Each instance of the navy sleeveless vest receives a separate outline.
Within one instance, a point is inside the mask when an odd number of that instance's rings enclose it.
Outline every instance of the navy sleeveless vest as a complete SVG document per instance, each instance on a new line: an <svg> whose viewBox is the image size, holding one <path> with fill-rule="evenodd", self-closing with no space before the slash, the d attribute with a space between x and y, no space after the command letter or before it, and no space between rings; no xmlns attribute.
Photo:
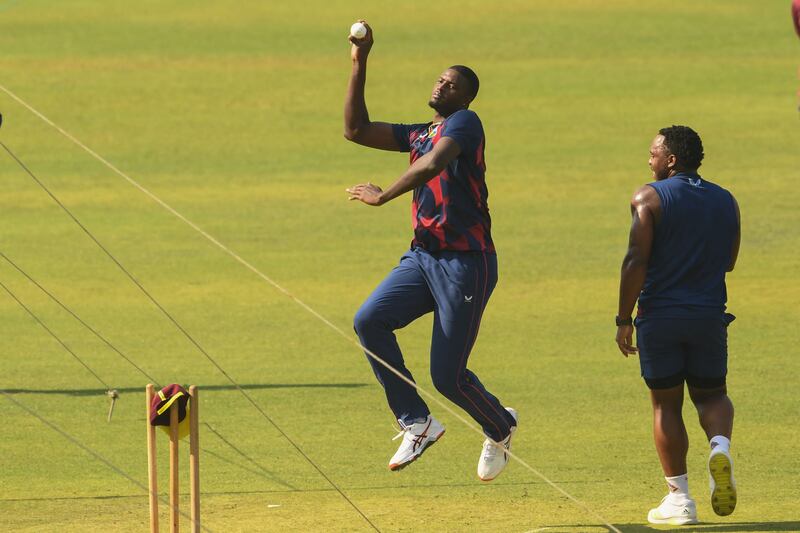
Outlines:
<svg viewBox="0 0 800 533"><path fill-rule="evenodd" d="M639 298L638 315L642 318L654 317L673 318L711 318L723 315L727 299L725 276L731 260L732 245L739 229L733 197L728 191L692 173L680 173L670 178L649 184L659 194L662 216L655 228L654 239L645 284Z"/></svg>

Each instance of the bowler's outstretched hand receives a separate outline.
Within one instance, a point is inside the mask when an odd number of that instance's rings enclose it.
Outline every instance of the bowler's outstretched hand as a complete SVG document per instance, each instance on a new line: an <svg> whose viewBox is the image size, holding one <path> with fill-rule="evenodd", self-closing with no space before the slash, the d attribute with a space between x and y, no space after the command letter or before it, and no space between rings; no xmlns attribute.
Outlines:
<svg viewBox="0 0 800 533"><path fill-rule="evenodd" d="M349 195L349 200L359 200L368 205L375 206L379 206L383 204L382 193L383 192L381 188L371 183L364 184L359 184L345 190Z"/></svg>
<svg viewBox="0 0 800 533"><path fill-rule="evenodd" d="M365 60L369 53L373 44L373 33L371 27L362 18L358 22L363 23L367 29L367 33L363 38L359 39L351 35L347 37L352 44L351 51L351 57L353 61L358 61Z"/></svg>

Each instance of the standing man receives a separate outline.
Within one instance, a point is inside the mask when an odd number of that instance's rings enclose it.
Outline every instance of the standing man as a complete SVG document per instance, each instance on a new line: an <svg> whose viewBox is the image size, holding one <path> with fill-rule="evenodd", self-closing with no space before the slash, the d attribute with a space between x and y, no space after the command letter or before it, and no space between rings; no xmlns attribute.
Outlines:
<svg viewBox="0 0 800 533"><path fill-rule="evenodd" d="M732 271L736 262L740 240L739 208L735 199L728 191L702 178L697 172L704 155L701 139L695 131L685 126L674 126L660 130L651 145L649 163L655 181L640 188L631 201L632 221L628 251L622 263L616 341L624 357L639 352L641 373L649 389L653 408L655 444L669 489L668 495L648 515L649 523L678 525L697 523L696 505L689 492L686 461L688 439L682 416L685 382L711 446L708 464L711 483L711 501L715 513L723 516L732 513L736 504L736 487L733 476L730 446L734 411L726 389L727 359L727 326L735 318L726 312L726 272ZM633 346L632 310L639 299L636 323L638 349Z"/></svg>
<svg viewBox="0 0 800 533"><path fill-rule="evenodd" d="M413 383L412 373L406 368L394 332L427 313L434 312L430 367L433 383L437 390L472 416L487 435L478 464L478 477L487 482L498 476L506 466L517 415L486 390L476 375L467 369L467 359L477 336L482 313L497 281L497 261L491 236L484 163L484 132L477 114L467 109L479 90L479 79L471 69L458 65L448 68L437 79L428 105L435 111L432 122L406 125L370 121L364 97L368 54L374 42L370 26L364 39L350 38L352 66L344 110L345 138L366 147L410 153L411 164L402 176L384 190L368 182L348 188L349 198L377 207L413 190L412 211L414 239L399 263L369 296L355 315L354 326L362 344ZM389 463L390 470L399 470L413 461L444 434L445 429L432 415L416 388L368 356L379 382L383 385L390 409L400 424L403 441Z"/></svg>

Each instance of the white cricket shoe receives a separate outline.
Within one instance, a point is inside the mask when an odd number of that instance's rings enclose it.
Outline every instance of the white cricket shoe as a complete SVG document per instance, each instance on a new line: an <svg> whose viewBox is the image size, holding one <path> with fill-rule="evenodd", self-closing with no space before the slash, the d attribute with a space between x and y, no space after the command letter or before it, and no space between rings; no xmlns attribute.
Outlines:
<svg viewBox="0 0 800 533"><path fill-rule="evenodd" d="M719 451L712 451L709 457L708 466L710 480L711 498L712 508L717 515L724 516L730 515L734 511L737 501L737 497L736 484L733 475L733 463L728 451L721 450Z"/></svg>
<svg viewBox="0 0 800 533"><path fill-rule="evenodd" d="M398 470L403 468L418 458L426 449L437 441L445 432L444 426L431 416L429 415L424 422L411 424L406 426L399 420L401 431L393 440L402 437L403 439L397 451L390 460L389 467L390 470Z"/></svg>
<svg viewBox="0 0 800 533"><path fill-rule="evenodd" d="M649 511L648 516L648 522L655 524L684 525L698 523L697 516L696 505L694 500L687 498L677 503L673 502L669 494L662 499L660 506Z"/></svg>
<svg viewBox="0 0 800 533"><path fill-rule="evenodd" d="M483 481L490 481L496 478L504 469L508 462L509 458L507 451L510 450L512 437L517 428L516 423L511 429L511 433L502 442L496 442L488 438L484 441L481 455L479 461L477 471L478 477ZM518 418L517 411L512 408L505 408L517 422Z"/></svg>

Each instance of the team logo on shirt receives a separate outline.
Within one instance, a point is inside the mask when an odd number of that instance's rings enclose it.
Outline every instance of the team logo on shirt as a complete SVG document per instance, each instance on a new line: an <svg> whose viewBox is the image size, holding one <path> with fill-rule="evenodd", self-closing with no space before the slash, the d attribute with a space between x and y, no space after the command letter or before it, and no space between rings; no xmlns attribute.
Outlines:
<svg viewBox="0 0 800 533"><path fill-rule="evenodd" d="M695 180L691 178L688 178L688 181L691 186L702 189L702 179L699 178Z"/></svg>
<svg viewBox="0 0 800 533"><path fill-rule="evenodd" d="M432 123L428 128L426 132L419 136L419 141L423 141L428 138L435 137L441 124L440 122L438 123Z"/></svg>

